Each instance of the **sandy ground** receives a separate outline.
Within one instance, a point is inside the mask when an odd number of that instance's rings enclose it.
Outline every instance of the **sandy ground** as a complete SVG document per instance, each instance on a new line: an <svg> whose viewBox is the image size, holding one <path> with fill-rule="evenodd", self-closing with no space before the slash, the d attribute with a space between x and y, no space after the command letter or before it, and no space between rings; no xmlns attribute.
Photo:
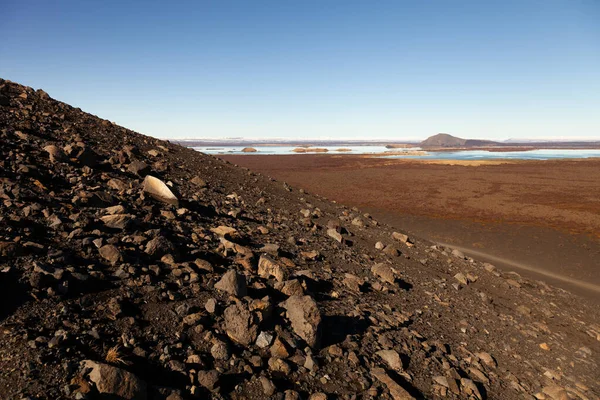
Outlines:
<svg viewBox="0 0 600 400"><path fill-rule="evenodd" d="M528 276L547 281L600 302L600 159L583 160L486 162L418 160L390 160L348 155L256 156L221 156L227 160L351 206L358 206L385 222L431 240L463 248L465 252Z"/></svg>

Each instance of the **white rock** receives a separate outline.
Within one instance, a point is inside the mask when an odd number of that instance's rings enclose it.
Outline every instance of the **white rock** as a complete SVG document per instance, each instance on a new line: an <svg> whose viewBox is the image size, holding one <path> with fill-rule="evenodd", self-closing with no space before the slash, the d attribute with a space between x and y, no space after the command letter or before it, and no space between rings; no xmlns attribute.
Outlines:
<svg viewBox="0 0 600 400"><path fill-rule="evenodd" d="M166 184L159 179L149 175L145 177L143 184L143 191L147 193L156 199L163 202L177 206L179 202L177 198L168 187Z"/></svg>

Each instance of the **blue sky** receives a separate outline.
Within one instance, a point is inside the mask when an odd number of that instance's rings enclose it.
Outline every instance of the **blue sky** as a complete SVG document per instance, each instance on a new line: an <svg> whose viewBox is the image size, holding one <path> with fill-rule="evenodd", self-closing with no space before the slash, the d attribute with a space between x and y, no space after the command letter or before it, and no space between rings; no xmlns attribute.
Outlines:
<svg viewBox="0 0 600 400"><path fill-rule="evenodd" d="M439 132L474 138L600 138L600 2L596 0L415 1L287 0L270 1L116 2L4 0L0 2L0 77L45 90L53 97L140 132L161 138L244 138L420 139Z"/></svg>

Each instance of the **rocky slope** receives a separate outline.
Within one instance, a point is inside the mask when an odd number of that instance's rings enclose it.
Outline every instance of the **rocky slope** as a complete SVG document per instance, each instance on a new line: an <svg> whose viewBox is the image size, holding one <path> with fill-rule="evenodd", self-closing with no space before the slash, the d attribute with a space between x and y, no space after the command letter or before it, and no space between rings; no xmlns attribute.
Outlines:
<svg viewBox="0 0 600 400"><path fill-rule="evenodd" d="M420 239L409 238L361 213L178 145L143 136L50 98L46 93L0 79L0 399L179 399L183 398L248 399L490 398L593 399L599 396L600 313L569 293L495 268Z"/></svg>

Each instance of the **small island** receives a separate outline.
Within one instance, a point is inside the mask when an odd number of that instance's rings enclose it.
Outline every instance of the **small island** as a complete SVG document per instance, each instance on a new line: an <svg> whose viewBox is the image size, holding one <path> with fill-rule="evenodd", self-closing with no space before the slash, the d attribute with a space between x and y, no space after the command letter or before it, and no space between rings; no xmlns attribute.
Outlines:
<svg viewBox="0 0 600 400"><path fill-rule="evenodd" d="M297 147L290 151L297 153L325 153L329 151L328 149L324 148L320 148L302 147Z"/></svg>

